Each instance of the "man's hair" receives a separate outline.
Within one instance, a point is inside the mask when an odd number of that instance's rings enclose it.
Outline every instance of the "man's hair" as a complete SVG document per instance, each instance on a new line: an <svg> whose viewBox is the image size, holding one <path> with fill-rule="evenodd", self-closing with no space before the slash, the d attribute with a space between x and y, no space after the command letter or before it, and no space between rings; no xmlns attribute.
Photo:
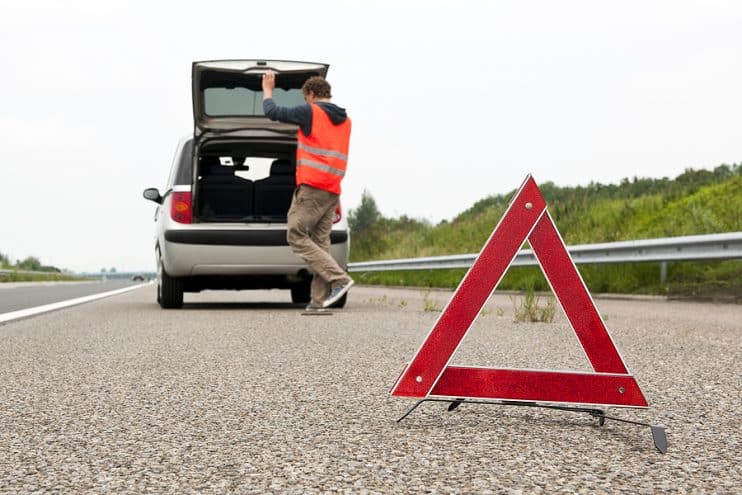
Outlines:
<svg viewBox="0 0 742 495"><path fill-rule="evenodd" d="M303 94L306 95L310 92L314 93L315 97L322 98L331 98L331 86L322 76L313 76L306 80L302 87Z"/></svg>

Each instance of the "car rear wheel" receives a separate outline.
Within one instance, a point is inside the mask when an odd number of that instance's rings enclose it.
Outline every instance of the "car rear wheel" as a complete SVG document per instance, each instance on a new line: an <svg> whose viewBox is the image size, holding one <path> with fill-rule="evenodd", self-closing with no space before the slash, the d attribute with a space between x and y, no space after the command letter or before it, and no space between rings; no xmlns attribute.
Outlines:
<svg viewBox="0 0 742 495"><path fill-rule="evenodd" d="M293 303L297 304L304 303L308 303L311 298L311 277L309 279L301 282L291 287L291 298Z"/></svg>
<svg viewBox="0 0 742 495"><path fill-rule="evenodd" d="M157 297L158 302L163 309L177 309L182 307L183 303L183 285L181 280L175 277L169 276L162 266L161 260L158 264L158 292Z"/></svg>

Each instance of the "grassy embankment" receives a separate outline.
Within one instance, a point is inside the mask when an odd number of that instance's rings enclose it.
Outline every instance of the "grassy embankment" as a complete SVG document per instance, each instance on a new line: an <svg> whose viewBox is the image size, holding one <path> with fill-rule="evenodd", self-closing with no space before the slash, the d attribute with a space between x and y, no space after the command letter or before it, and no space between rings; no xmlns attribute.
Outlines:
<svg viewBox="0 0 742 495"><path fill-rule="evenodd" d="M591 184L586 187L560 187L549 182L540 185L552 215L567 244L592 243L674 236L742 231L742 165L722 166L712 170L689 170L674 179L625 179L618 185ZM389 259L478 252L503 214L512 193L485 198L450 221L434 225L405 217L392 219L380 217L367 228L353 232L351 261ZM634 293L723 298L740 301L742 297L742 260L729 261L668 263L666 283L660 283L660 263L582 264L578 267L590 290L595 293ZM432 270L357 274L357 279L363 283L428 287L456 287L466 270ZM512 267L498 288L517 290L550 290L538 267Z"/></svg>
<svg viewBox="0 0 742 495"><path fill-rule="evenodd" d="M55 267L43 265L37 257L30 256L23 260L18 260L14 262L6 255L0 252L0 283L7 282L30 282L53 281L78 281L87 279L70 275Z"/></svg>
<svg viewBox="0 0 742 495"><path fill-rule="evenodd" d="M54 281L82 281L88 279L57 273L47 273L33 274L14 272L6 274L0 274L0 283L9 282L31 282Z"/></svg>

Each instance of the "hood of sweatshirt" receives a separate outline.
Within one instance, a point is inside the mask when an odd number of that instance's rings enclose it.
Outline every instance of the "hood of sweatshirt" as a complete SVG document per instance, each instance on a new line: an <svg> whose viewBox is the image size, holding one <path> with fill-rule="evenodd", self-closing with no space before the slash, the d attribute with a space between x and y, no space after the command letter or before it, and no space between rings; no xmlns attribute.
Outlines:
<svg viewBox="0 0 742 495"><path fill-rule="evenodd" d="M315 103L322 108L329 117L332 123L336 125L342 124L348 117L345 109L334 104L329 102L320 102Z"/></svg>

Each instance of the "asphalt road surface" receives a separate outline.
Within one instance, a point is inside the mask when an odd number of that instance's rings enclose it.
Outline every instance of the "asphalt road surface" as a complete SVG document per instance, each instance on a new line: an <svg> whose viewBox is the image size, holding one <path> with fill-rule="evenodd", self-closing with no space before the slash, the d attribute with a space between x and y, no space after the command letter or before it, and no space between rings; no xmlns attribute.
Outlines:
<svg viewBox="0 0 742 495"><path fill-rule="evenodd" d="M17 283L0 283L0 314L35 307L66 300L111 291L138 284L143 282L135 282L125 279L115 279L104 282L99 281L81 282L39 282Z"/></svg>
<svg viewBox="0 0 742 495"><path fill-rule="evenodd" d="M739 409L742 395L742 306L656 301L597 300L598 307L626 362L651 404L649 410L611 409L612 415L668 426L669 451L664 455L654 450L649 429L608 421L601 427L587 414L514 407L466 405L447 413L445 404L425 404L401 423L395 422L414 402L389 396L388 390L440 314L424 310L443 306L451 293L358 287L352 290L347 308L330 316L301 316L299 307L288 304L288 291L214 292L186 296L185 309L164 311L156 305L154 285L124 294L0 326L0 493L285 493L328 492L611 493L739 493L742 486ZM452 363L487 366L586 370L590 368L562 314L551 324L512 323L513 304L508 296L494 296L469 333Z"/></svg>

